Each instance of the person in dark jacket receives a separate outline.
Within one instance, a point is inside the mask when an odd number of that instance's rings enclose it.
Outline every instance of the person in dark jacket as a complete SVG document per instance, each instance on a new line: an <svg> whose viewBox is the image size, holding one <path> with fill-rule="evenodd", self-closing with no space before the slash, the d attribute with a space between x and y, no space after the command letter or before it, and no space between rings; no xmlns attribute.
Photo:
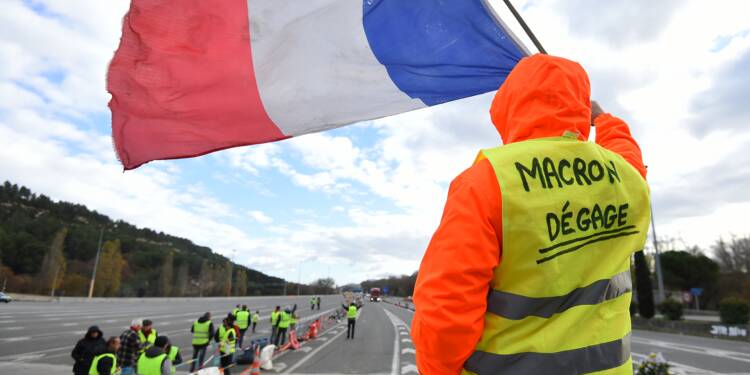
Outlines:
<svg viewBox="0 0 750 375"><path fill-rule="evenodd" d="M102 336L103 336L102 331L96 326L91 326L83 338L78 341L71 354L71 356L74 360L73 373L77 375L88 375L93 358L106 350L106 343Z"/></svg>
<svg viewBox="0 0 750 375"><path fill-rule="evenodd" d="M107 340L106 345L107 347L105 351L95 356L89 371L87 374L92 375L92 374L99 375L108 375L113 373L117 368L116 354L120 347L120 338L116 336L112 336Z"/></svg>

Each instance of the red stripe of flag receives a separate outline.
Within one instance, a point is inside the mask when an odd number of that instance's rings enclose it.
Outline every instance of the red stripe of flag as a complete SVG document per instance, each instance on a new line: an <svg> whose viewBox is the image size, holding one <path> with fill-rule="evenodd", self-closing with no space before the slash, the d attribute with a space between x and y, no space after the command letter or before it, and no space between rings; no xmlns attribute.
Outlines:
<svg viewBox="0 0 750 375"><path fill-rule="evenodd" d="M118 156L126 169L132 169L152 160L191 157L231 147L273 141L287 138L274 124L265 111L260 98L253 70L246 0L207 1L203 0L132 0L130 9L124 18L122 39L108 70L107 89L112 95L111 102L113 136Z"/></svg>

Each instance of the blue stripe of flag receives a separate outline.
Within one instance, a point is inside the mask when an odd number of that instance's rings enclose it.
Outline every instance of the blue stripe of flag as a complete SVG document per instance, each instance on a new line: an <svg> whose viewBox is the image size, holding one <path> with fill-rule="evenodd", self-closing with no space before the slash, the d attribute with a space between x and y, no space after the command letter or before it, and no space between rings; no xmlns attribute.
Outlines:
<svg viewBox="0 0 750 375"><path fill-rule="evenodd" d="M525 55L488 12L481 0L363 0L363 26L370 46L379 62L385 66L390 77L398 88L412 98L418 98L429 106L497 90L517 62Z"/></svg>

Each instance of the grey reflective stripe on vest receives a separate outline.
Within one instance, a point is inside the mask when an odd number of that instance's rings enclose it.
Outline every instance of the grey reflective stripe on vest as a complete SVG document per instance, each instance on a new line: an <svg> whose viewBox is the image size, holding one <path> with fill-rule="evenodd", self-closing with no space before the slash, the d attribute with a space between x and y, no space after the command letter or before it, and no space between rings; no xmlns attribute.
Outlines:
<svg viewBox="0 0 750 375"><path fill-rule="evenodd" d="M488 304L487 311L510 320L519 320L531 316L548 318L557 313L561 313L572 307L582 305L593 305L616 298L632 290L630 270L614 275L611 279L600 280L584 287L578 288L563 296L532 298L502 291L492 290L488 298Z"/></svg>
<svg viewBox="0 0 750 375"><path fill-rule="evenodd" d="M630 357L630 333L621 339L609 342L582 348L552 353L542 353L530 352L511 354L495 354L486 352L476 351L472 354L465 364L465 369L479 375L492 374L578 374L594 372L618 367L625 363Z"/></svg>

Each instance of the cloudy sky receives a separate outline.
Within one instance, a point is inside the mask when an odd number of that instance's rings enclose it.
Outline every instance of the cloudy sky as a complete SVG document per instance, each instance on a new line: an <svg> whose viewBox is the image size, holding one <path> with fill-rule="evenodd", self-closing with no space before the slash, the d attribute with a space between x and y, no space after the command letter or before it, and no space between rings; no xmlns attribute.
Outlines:
<svg viewBox="0 0 750 375"><path fill-rule="evenodd" d="M57 199L82 203L114 218L181 236L231 257L236 249L236 261L273 275L296 280L301 269L303 283L329 274L341 283L416 270L429 238L437 226L450 180L471 164L478 150L501 143L487 116L491 94L278 143L230 150L194 159L152 163L124 174L112 151L104 72L118 42L122 17L129 6L127 0L4 0L0 17L0 180L10 180ZM607 110L627 120L643 149L650 176L658 234L708 248L717 237L750 234L747 214L750 210L750 31L746 1L634 1L604 2L592 0L514 1L549 52L579 61L591 75L593 95Z"/></svg>

